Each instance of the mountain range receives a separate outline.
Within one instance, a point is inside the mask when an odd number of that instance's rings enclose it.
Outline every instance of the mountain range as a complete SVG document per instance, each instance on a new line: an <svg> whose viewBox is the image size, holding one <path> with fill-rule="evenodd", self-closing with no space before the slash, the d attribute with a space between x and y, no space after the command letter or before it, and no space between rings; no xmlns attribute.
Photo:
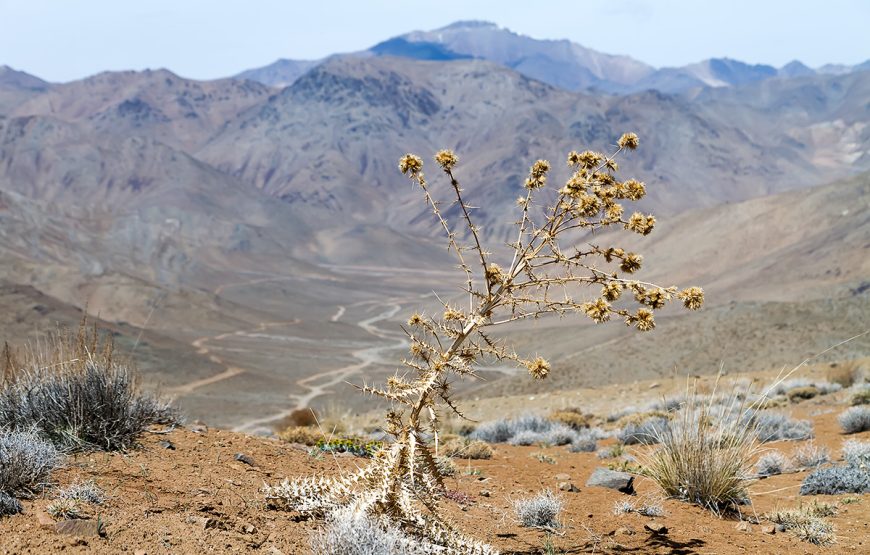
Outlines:
<svg viewBox="0 0 870 555"><path fill-rule="evenodd" d="M429 162L437 149L454 148L461 161L456 171L484 238L498 255L510 239L516 199L532 161L549 158L555 183L569 177L563 157L571 150L610 150L624 131L638 132L642 146L619 160L622 176L645 180L649 194L638 207L661 217L652 237L612 238L648 256L650 280L696 282L708 287L711 311L664 321L660 360L646 363L641 349L607 372L612 378L656 375L675 361L664 354L696 353L728 336L738 343L784 321L795 334L779 334L769 348L756 341L744 363L762 367L804 344L839 339L844 330L867 325L870 234L867 185L870 168L870 72L863 66L810 69L796 62L779 69L714 59L683 68L655 69L626 57L601 54L566 41L539 41L481 22L461 22L432 32L414 32L387 40L366 51L312 62L282 62L232 78L196 82L163 70L107 72L69 83L53 84L7 67L0 68L0 302L11 317L3 321L11 338L28 336L46 311L68 320L81 309L101 318L145 361L151 378L180 393L193 414L210 414L219 401L224 425L236 425L287 409L287 391L300 404L316 401L365 369L380 377L395 370L380 357L397 346L394 333L406 310L431 302L452 263L428 208L395 164L408 151L423 155L436 197L446 202L451 197ZM560 338L553 357L571 369L565 384L598 375L588 364L611 364L590 351L585 365L575 363L587 340L555 324L544 336ZM585 326L584 337L616 342L624 331ZM823 299L859 309L833 318ZM684 340L692 329L707 330L689 350ZM446 220L458 221L457 206L444 202ZM539 340L525 345L530 351L553 349Z"/></svg>
<svg viewBox="0 0 870 555"><path fill-rule="evenodd" d="M486 21L461 21L433 31L416 31L386 40L366 50L343 55L354 57L391 56L422 60L450 60L474 58L493 62L550 85L572 91L589 90L622 94L647 90L692 95L705 88L737 86L773 78L846 73L870 70L870 60L851 66L830 63L813 70L796 60L778 68L762 64L751 64L727 58L714 58L681 67L656 68L630 57L605 54L567 40L540 40L519 34ZM332 56L321 60L295 60L281 59L269 65L239 73L236 78L249 79L272 86L289 86L307 71L329 60Z"/></svg>

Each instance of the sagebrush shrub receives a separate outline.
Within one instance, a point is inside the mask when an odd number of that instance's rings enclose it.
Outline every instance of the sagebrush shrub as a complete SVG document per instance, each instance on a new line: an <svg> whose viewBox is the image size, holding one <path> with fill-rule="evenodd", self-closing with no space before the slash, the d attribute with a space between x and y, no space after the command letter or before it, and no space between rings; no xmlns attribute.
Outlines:
<svg viewBox="0 0 870 555"><path fill-rule="evenodd" d="M810 442L795 449L792 455L792 459L797 467L804 468L809 468L819 466L830 460L830 451L825 447L821 446L817 446Z"/></svg>
<svg viewBox="0 0 870 555"><path fill-rule="evenodd" d="M545 490L533 497L514 501L514 510L518 521L522 526L531 528L554 529L561 527L559 516L563 508L563 503L561 499L550 490Z"/></svg>
<svg viewBox="0 0 870 555"><path fill-rule="evenodd" d="M842 455L844 460L849 464L859 466L870 466L870 442L866 441L848 440L842 444Z"/></svg>
<svg viewBox="0 0 870 555"><path fill-rule="evenodd" d="M761 476L771 476L781 474L789 469L791 465L789 459L782 453L778 451L770 451L761 456L756 464L756 472Z"/></svg>
<svg viewBox="0 0 870 555"><path fill-rule="evenodd" d="M800 495L833 495L849 493L861 494L870 492L870 470L859 465L848 464L844 465L817 469L807 476L800 487Z"/></svg>
<svg viewBox="0 0 870 555"><path fill-rule="evenodd" d="M58 498L72 500L97 505L101 505L105 500L105 492L92 480L81 482L77 482L65 488L61 489L58 493Z"/></svg>
<svg viewBox="0 0 870 555"><path fill-rule="evenodd" d="M0 490L0 517L17 514L22 512L22 506L18 499L7 493Z"/></svg>
<svg viewBox="0 0 870 555"><path fill-rule="evenodd" d="M870 430L870 407L866 406L854 406L847 409L839 415L838 420L843 431L847 434L857 433Z"/></svg>
<svg viewBox="0 0 870 555"><path fill-rule="evenodd" d="M359 512L385 518L410 531L458 553L486 553L492 549L464 537L439 513L437 502L445 490L434 456L444 411L463 415L452 397L452 378L475 377L475 365L483 359L509 361L525 368L534 379L545 379L552 367L544 357L524 358L503 342L489 336L490 327L549 314L581 313L598 323L618 319L642 332L655 328L654 312L677 298L690 310L701 308L704 293L698 286L680 290L631 279L644 263L641 256L618 247L590 245L587 240L595 230L618 227L645 236L655 228L655 217L637 212L625 215L624 203L642 199L647 187L637 179L617 180L617 154L638 147L638 136L628 132L617 141L617 149L611 156L589 151L569 153L568 164L574 173L563 186L552 192L553 203L541 206L537 194L547 186L550 163L540 159L532 165L517 204L519 208L511 254L499 266L483 241L454 172L458 163L455 153L443 149L434 158L449 182L462 235L449 224L423 173L423 160L411 153L401 158L399 167L420 189L463 275L462 299L444 301L441 315L412 314L405 329L411 348L406 364L408 379L397 374L389 379L384 388L364 386L360 390L386 399L392 405L386 416L386 431L394 439L370 465L349 476L332 479L297 479L264 489L269 503L311 513L329 512L340 506L353 506ZM499 442L513 437L494 429Z"/></svg>
<svg viewBox="0 0 870 555"><path fill-rule="evenodd" d="M96 331L88 337L84 323L77 337L65 332L59 332L44 342L39 350L26 352L25 357L0 383L0 427L16 430L36 429L62 451L101 450L119 450L133 446L137 437L150 424L175 422L176 414L167 403L152 395L140 391L134 370L129 366L114 359L111 340L100 346Z"/></svg>
<svg viewBox="0 0 870 555"><path fill-rule="evenodd" d="M784 440L798 441L813 438L813 428L810 421L793 419L784 414L765 410L766 411L751 411L743 418L744 422L755 426L759 440L763 442L770 442Z"/></svg>
<svg viewBox="0 0 870 555"><path fill-rule="evenodd" d="M41 487L48 483L51 472L61 464L62 457L52 444L44 440L34 431L10 431L0 429L0 491L15 496L28 495L34 493Z"/></svg>
<svg viewBox="0 0 870 555"><path fill-rule="evenodd" d="M625 445L631 445L640 444L649 445L657 443L659 438L670 424L669 419L659 416L652 416L639 422L630 422L617 433L617 439Z"/></svg>
<svg viewBox="0 0 870 555"><path fill-rule="evenodd" d="M378 521L368 516L345 509L337 512L327 520L324 527L312 534L309 540L312 555L432 555L444 552L431 545L408 536L396 528Z"/></svg>

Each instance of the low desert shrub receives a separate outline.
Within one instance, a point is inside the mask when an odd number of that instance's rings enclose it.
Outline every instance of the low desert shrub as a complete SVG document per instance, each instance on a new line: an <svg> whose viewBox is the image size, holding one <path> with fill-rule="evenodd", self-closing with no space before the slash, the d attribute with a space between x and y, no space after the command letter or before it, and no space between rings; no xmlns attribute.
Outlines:
<svg viewBox="0 0 870 555"><path fill-rule="evenodd" d="M838 420L841 427L846 434L857 433L870 430L870 407L866 406L854 406L847 409L839 415Z"/></svg>
<svg viewBox="0 0 870 555"><path fill-rule="evenodd" d="M623 456L625 453L625 447L621 444L615 444L608 447L604 448L596 452L596 456L600 459L604 459L617 458Z"/></svg>
<svg viewBox="0 0 870 555"><path fill-rule="evenodd" d="M0 491L0 517L17 514L22 512L22 506L18 499L7 493Z"/></svg>
<svg viewBox="0 0 870 555"><path fill-rule="evenodd" d="M291 425L278 432L279 439L289 443L296 443L309 446L315 446L319 441L323 441L326 439L324 435L319 429L306 426L297 426Z"/></svg>
<svg viewBox="0 0 870 555"><path fill-rule="evenodd" d="M65 498L60 498L46 506L46 512L53 517L61 520L74 519L79 517L81 513L79 502L73 499Z"/></svg>
<svg viewBox="0 0 870 555"><path fill-rule="evenodd" d="M574 453L583 452L594 452L597 448L597 440L592 436L579 434L571 443L569 447L569 451Z"/></svg>
<svg viewBox="0 0 870 555"><path fill-rule="evenodd" d="M870 442L855 440L848 440L843 443L842 450L843 459L849 464L857 466L870 466Z"/></svg>
<svg viewBox="0 0 870 555"><path fill-rule="evenodd" d="M811 442L806 444L795 449L792 454L792 459L798 468L814 468L830 461L830 452L827 448L817 446Z"/></svg>
<svg viewBox="0 0 870 555"><path fill-rule="evenodd" d="M133 446L137 437L151 424L176 422L177 416L167 403L152 395L140 391L134 371L130 366L113 359L113 348L110 338L101 344L96 330L89 336L84 321L78 335L60 331L41 344L39 349L25 351L21 363L16 363L0 385L0 427L16 430L36 429L63 452L87 450L121 450Z"/></svg>
<svg viewBox="0 0 870 555"><path fill-rule="evenodd" d="M661 416L652 416L639 422L630 422L617 433L617 438L622 444L627 445L641 444L646 445L655 444L665 431L670 424L669 420Z"/></svg>
<svg viewBox="0 0 870 555"><path fill-rule="evenodd" d="M324 528L310 535L309 542L312 555L433 555L441 552L431 545L408 536L397 528L386 525L365 515L345 510L333 514L326 522Z"/></svg>
<svg viewBox="0 0 870 555"><path fill-rule="evenodd" d="M794 509L778 510L765 516L772 522L780 525L803 541L818 545L826 546L835 543L836 539L835 530L831 523L823 518L831 514L827 511L821 511L811 506Z"/></svg>
<svg viewBox="0 0 870 555"><path fill-rule="evenodd" d="M622 515L632 513L636 513L640 515L652 518L657 517L661 517L665 515L664 509L660 503L655 502L635 503L630 501L622 500L615 503L613 510L613 515Z"/></svg>
<svg viewBox="0 0 870 555"><path fill-rule="evenodd" d="M383 442L377 441L368 441L355 438L337 438L333 439L324 439L319 441L315 444L315 448L326 453L349 453L361 457L372 457L383 448Z"/></svg>
<svg viewBox="0 0 870 555"><path fill-rule="evenodd" d="M559 516L563 508L563 503L561 499L550 490L545 490L533 497L514 501L514 509L518 522L524 527L544 529L558 529L561 525Z"/></svg>
<svg viewBox="0 0 870 555"><path fill-rule="evenodd" d="M504 419L483 423L468 437L472 439L489 443L506 443L525 446L536 445L566 445L571 444L588 445L590 440L594 441L598 436L603 435L602 430L595 428L585 428L578 430L572 428L562 423L536 415L524 415L513 419Z"/></svg>
<svg viewBox="0 0 870 555"><path fill-rule="evenodd" d="M760 457L756 465L756 471L759 476L771 476L781 474L790 468L790 461L784 454L779 451L774 450L766 453Z"/></svg>
<svg viewBox="0 0 870 555"><path fill-rule="evenodd" d="M105 492L92 480L81 482L77 482L59 491L57 495L59 499L66 499L96 505L100 505L104 503L105 499Z"/></svg>
<svg viewBox="0 0 870 555"><path fill-rule="evenodd" d="M865 405L870 404L870 387L865 387L856 388L854 393L850 397L850 404L854 406Z"/></svg>
<svg viewBox="0 0 870 555"><path fill-rule="evenodd" d="M865 467L858 465L848 464L839 466L820 468L814 471L805 478L800 489L800 495L835 495L849 493L861 494L870 492L870 471Z"/></svg>
<svg viewBox="0 0 870 555"><path fill-rule="evenodd" d="M33 431L8 431L0 430L0 491L12 495L29 495L47 483L51 472L60 465L62 457L52 444L44 440Z"/></svg>
<svg viewBox="0 0 870 555"><path fill-rule="evenodd" d="M790 440L794 441L810 439L814 436L811 421L793 419L784 414L770 411L749 411L742 421L748 425L754 425L758 438L762 442L770 442L784 440Z"/></svg>

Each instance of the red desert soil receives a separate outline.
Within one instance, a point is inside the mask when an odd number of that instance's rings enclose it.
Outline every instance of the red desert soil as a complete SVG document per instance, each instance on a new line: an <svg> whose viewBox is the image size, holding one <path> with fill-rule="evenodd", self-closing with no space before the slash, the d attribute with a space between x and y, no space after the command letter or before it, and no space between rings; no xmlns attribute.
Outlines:
<svg viewBox="0 0 870 555"><path fill-rule="evenodd" d="M265 481L273 482L289 476L344 472L367 461L349 456L311 456L304 450L278 441L218 430L180 429L167 434L145 434L141 449L125 454L92 453L75 457L53 477L60 486L93 478L110 496L103 506L89 510L88 518L104 523L105 537L80 537L56 534L44 509L52 501L47 497L24 502L25 513L0 519L0 553L118 553L159 554L230 553L307 554L309 534L317 528L318 521L298 518L296 514L266 510L259 490ZM858 503L840 505L839 513L831 519L837 530L838 544L825 548L804 543L786 533L764 534L761 525L751 525L749 532L736 529L734 520L722 519L691 505L672 500L663 501L665 516L653 519L634 514L615 516L611 513L616 500L660 497L654 484L642 478L637 481L638 498L605 489L584 487L587 477L601 463L594 453L569 453L565 447L515 447L499 445L492 460L476 461L456 460L460 471L448 481L448 488L466 493L472 501L465 509L454 501L444 500L450 514L462 529L510 554L541 554L545 533L522 528L512 521L512 501L547 488L557 489L556 474L568 474L580 492L559 492L565 501L564 528L552 537L557 553L618 552L643 553L867 553L870 548L870 501L862 495ZM811 502L815 498L799 498L798 489L805 472L763 479L752 486L754 506L746 509L750 515ZM835 420L843 405L827 406L809 402L795 408L794 415L813 419L819 444L829 446L837 459L843 438ZM650 521L666 526L667 534L654 535L643 528ZM237 452L253 458L253 467L235 460ZM769 445L789 453L801 443ZM552 464L540 461L532 455L542 452L556 461ZM823 496L818 499L834 503L845 496ZM870 440L870 432L851 437ZM172 442L173 450L160 445L164 441Z"/></svg>

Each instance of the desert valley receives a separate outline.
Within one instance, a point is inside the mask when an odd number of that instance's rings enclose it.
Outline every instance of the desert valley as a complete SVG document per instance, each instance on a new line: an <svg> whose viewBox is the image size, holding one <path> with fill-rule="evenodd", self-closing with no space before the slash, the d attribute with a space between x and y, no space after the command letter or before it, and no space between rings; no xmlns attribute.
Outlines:
<svg viewBox="0 0 870 555"><path fill-rule="evenodd" d="M144 388L168 397L188 427L152 426L138 449L124 455L78 454L59 473L61 483L93 479L111 494L102 512L108 532L74 541L51 531L50 493L26 500L25 514L0 519L0 547L10 553L84 552L175 553L227 552L304 553L318 523L263 511L262 485L300 474L344 474L361 465L346 453L309 453L318 440L342 434L382 439L387 400L361 394L355 386L381 384L400 373L411 343L405 332L412 314L439 315L447 304L466 303L465 278L429 205L396 164L409 151L422 157L432 194L463 245L479 237L491 259L510 269L524 183L535 160L550 160L549 180L562 186L575 171L563 162L570 151L611 151L633 131L640 145L619 157L619 176L644 181L647 194L631 208L657 217L653 234L628 233L620 226L577 233L577 246L615 246L644 255L636 278L646 283L704 287L701 310L665 306L648 334L616 322L602 325L583 314L547 315L510 323L494 333L524 357L547 359L549 376L537 381L511 360L484 362L474 379L455 379L453 398L476 424L449 420L448 439L483 438L479 422L573 411L587 417L583 424L559 421L593 442L593 449L572 448L579 442L483 440L496 445L491 459L457 458L449 486L453 501L447 511L461 529L507 553L647 552L694 553L862 552L868 548L868 500L824 494L840 536L838 547L820 547L787 533L762 533L769 519L753 519L750 531L665 495L663 520L627 508L618 518L611 511L624 493L584 486L597 466L637 473L640 500L659 495L641 465L652 441L624 442L628 405L647 416L671 409L652 406L685 393L687 381L713 394L717 377L730 387L773 385L780 370L797 368L775 395L775 408L814 424L815 434L770 439L784 453L812 438L838 458L842 444L837 419L870 379L870 62L810 68L796 61L778 68L723 58L657 69L633 58L603 54L566 40L537 40L487 22L467 21L390 38L365 50L313 60L285 60L213 81L190 80L165 69L109 71L61 84L45 81L21 68L0 67L0 338L14 346L37 344L59 326L75 329L84 316L112 335L116 351L137 366ZM552 486L567 503L564 532L493 523L521 496ZM802 502L797 490L814 466L793 463L789 471L752 484L755 517L781 508L768 493L779 490L791 506ZM443 148L459 156L455 172L478 228L474 236L462 225L463 209L432 156ZM299 415L317 413L320 438L281 435L313 424ZM633 455L602 456L599 449L638 444ZM533 213L557 201L555 190L541 192ZM576 293L585 302L601 296L597 283ZM649 517L672 528L645 530ZM789 392L800 387L816 390L803 396ZM534 468L514 477L516 464Z"/></svg>

